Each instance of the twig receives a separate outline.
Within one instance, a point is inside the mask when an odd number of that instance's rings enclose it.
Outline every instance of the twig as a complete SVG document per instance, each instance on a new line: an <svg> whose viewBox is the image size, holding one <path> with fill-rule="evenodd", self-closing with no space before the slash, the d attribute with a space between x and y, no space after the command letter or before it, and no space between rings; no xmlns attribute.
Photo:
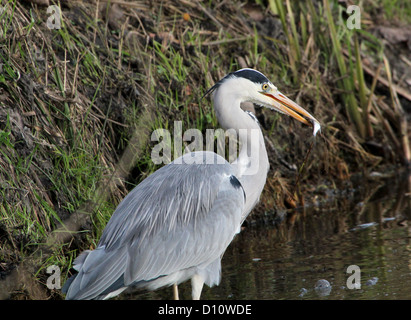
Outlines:
<svg viewBox="0 0 411 320"><path fill-rule="evenodd" d="M254 36L244 36L246 37L242 37L230 39L225 39L213 41L206 42L202 43L202 46L214 46L227 43L234 42L243 41L251 38Z"/></svg>
<svg viewBox="0 0 411 320"><path fill-rule="evenodd" d="M367 113L367 115L366 120L367 120L366 124L367 132L369 137L373 137L373 130L370 121L370 115L372 104L372 97L373 97L376 85L380 73L381 67L382 69L382 64L380 63L374 76L370 91L370 93L365 112Z"/></svg>
<svg viewBox="0 0 411 320"><path fill-rule="evenodd" d="M195 2L196 2L198 6L212 21L217 25L219 29L224 29L224 28L221 24L212 14L208 12L209 11L205 8L196 0Z"/></svg>

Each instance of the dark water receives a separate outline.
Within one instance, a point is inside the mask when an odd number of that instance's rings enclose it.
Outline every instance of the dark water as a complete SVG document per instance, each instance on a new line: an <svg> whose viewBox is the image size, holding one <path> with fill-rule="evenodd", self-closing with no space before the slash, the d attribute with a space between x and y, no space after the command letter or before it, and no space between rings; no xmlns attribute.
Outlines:
<svg viewBox="0 0 411 320"><path fill-rule="evenodd" d="M219 286L211 288L204 287L202 299L383 299L411 299L411 220L411 199L408 179L398 179L394 181L385 181L360 188L362 191L348 192L346 196L335 198L319 206L288 212L286 219L277 224L268 212L266 223L257 223L246 227L235 239L225 253L222 263L222 280ZM170 287L153 293L125 295L121 298L154 299L172 299L172 293ZM347 267L354 264L360 268L360 289L349 289L346 282L353 273L347 273ZM179 286L181 299L190 299L191 290L189 282ZM314 290L317 280L326 279L331 287L329 291Z"/></svg>

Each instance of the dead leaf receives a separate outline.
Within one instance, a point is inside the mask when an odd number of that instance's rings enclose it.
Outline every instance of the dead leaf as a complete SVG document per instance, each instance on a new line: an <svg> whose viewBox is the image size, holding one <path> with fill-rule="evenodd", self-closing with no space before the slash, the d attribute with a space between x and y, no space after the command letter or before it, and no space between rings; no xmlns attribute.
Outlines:
<svg viewBox="0 0 411 320"><path fill-rule="evenodd" d="M260 21L264 19L264 14L260 6L255 4L248 3L242 7L245 13L249 15L252 20L256 21Z"/></svg>
<svg viewBox="0 0 411 320"><path fill-rule="evenodd" d="M185 87L185 94L186 96L190 96L192 94L192 90L191 86L187 85Z"/></svg>
<svg viewBox="0 0 411 320"><path fill-rule="evenodd" d="M384 39L385 39L392 44L396 44L402 42L404 42L411 43L411 29L409 28L401 28L391 27L381 26L377 28L377 29Z"/></svg>
<svg viewBox="0 0 411 320"><path fill-rule="evenodd" d="M105 6L104 4L100 10L100 11L103 17L107 19L109 25L113 30L117 30L121 29L121 20L124 16L124 12L121 7L117 4L116 3L112 4L107 3ZM107 6L109 6L108 11L107 10Z"/></svg>
<svg viewBox="0 0 411 320"><path fill-rule="evenodd" d="M184 13L183 15L183 19L186 21L190 21L191 19L190 15L188 13Z"/></svg>
<svg viewBox="0 0 411 320"><path fill-rule="evenodd" d="M149 36L154 39L157 37L161 40L162 50L163 51L165 51L171 43L178 44L180 43L178 39L175 38L172 32L160 32L157 34L149 33Z"/></svg>
<svg viewBox="0 0 411 320"><path fill-rule="evenodd" d="M296 208L297 206L297 204L294 198L290 195L286 195L284 199L284 203L287 208Z"/></svg>

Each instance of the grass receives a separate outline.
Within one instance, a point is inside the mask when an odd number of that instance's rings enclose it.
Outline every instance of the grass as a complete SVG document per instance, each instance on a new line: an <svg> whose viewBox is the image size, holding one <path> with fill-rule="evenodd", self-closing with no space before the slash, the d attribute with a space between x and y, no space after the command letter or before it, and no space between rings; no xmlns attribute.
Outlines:
<svg viewBox="0 0 411 320"><path fill-rule="evenodd" d="M254 20L236 4L226 3L163 2L161 6L153 7L144 2L122 4L119 18L109 18L114 9L107 6L96 12L94 5L85 2L69 4L62 8L62 29L51 30L46 27L47 9L10 0L0 2L3 9L0 18L0 156L0 240L1 258L8 274L16 266L32 261L36 282L44 292L47 266L54 264L60 267L65 279L74 258L81 250L95 247L104 227L118 203L130 189L158 168L151 160L151 150L157 142L149 140L153 131L162 128L173 131L175 120L181 121L183 130L198 128L205 134L206 130L219 128L209 97L200 100L208 88L227 73L243 67L251 67L263 71L281 90L315 115L323 123L323 136L304 165L305 174L298 190L303 195L305 185L327 184L332 188L357 169L410 162L407 121L395 88L398 79L394 79L381 41L367 30L348 30L344 23L344 9L329 0L317 3L270 0L266 9L261 2L256 2L264 16L264 20ZM286 118L268 111L256 111L265 132L272 168L257 213L284 207L284 199L293 187L296 174L292 168L299 167L309 146L309 130ZM374 154L365 147L370 138L391 148L388 155ZM276 22L283 29L276 35L264 24ZM21 294L35 299L37 291L26 289ZM46 296L61 298L60 292L47 290ZM364 63L365 57L374 62L374 70ZM394 8L386 14L396 14ZM390 5L382 0L381 6Z"/></svg>
<svg viewBox="0 0 411 320"><path fill-rule="evenodd" d="M324 0L324 6L326 14L328 25L330 29L330 34L333 46L333 53L337 62L341 78L342 76L342 87L345 92L343 96L347 112L349 115L351 120L354 124L360 137L363 138L365 137L365 131L358 107L357 101L354 92L354 78L352 74L348 75L346 64L342 51L340 40L337 33L334 22L334 18L333 18L328 0Z"/></svg>

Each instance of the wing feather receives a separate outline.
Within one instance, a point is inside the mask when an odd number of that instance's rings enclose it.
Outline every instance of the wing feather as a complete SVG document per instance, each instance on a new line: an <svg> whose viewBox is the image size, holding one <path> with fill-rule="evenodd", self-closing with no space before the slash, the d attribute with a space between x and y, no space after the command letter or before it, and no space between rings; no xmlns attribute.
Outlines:
<svg viewBox="0 0 411 320"><path fill-rule="evenodd" d="M233 185L231 179L233 170L228 162L221 164L206 164L207 152L197 152L190 155L190 160L195 159L194 164L185 164L184 156L182 165L173 162L158 170L143 181L128 194L119 205L108 223L99 242L98 248L82 259L77 278L73 280L71 286L78 280L80 284L78 295L90 297L105 292L120 277L124 277L124 286L140 281L147 281L188 268L199 266L206 266L220 257L239 228L244 204L244 194L242 189ZM214 163L222 163L221 159L217 162L218 155L214 154ZM76 296L73 289L72 297Z"/></svg>

